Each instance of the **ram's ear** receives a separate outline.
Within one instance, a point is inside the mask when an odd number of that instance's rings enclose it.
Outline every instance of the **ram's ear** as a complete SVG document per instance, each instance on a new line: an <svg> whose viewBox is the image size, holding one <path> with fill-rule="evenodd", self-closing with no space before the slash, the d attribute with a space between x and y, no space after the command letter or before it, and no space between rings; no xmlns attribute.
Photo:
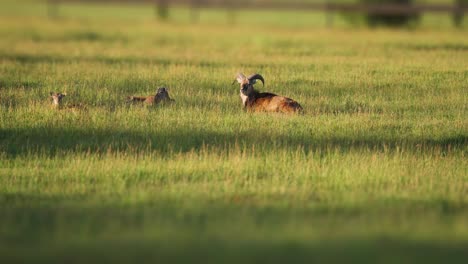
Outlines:
<svg viewBox="0 0 468 264"><path fill-rule="evenodd" d="M236 81L240 84L244 83L246 79L247 79L243 73L238 73L236 77L236 78L232 84L235 84Z"/></svg>

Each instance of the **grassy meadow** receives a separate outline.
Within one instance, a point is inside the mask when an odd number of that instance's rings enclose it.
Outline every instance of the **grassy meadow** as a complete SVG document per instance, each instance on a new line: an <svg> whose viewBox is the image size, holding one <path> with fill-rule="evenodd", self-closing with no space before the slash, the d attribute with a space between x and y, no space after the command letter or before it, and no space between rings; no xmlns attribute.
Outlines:
<svg viewBox="0 0 468 264"><path fill-rule="evenodd" d="M158 261L162 263L193 262L235 263L300 261L386 263L460 263L468 260L468 47L467 26L457 30L450 26L450 17L426 15L419 26L402 29L351 27L337 15L334 28L326 28L323 14L241 11L233 25L222 11L203 11L197 24L188 23L190 12L183 9L173 10L171 20L163 22L155 20L152 6L120 7L76 4L61 6L56 20L46 17L47 6L40 1L5 1L0 2L0 263L81 263ZM266 87L257 84L257 89L291 97L301 103L306 114L295 116L261 113L247 113L242 110L238 85L230 86L238 71L263 74ZM160 86L167 86L176 104L152 107L131 106L124 102L127 95L152 95ZM64 103L84 103L86 111L58 110L51 107L50 91L68 92Z"/></svg>

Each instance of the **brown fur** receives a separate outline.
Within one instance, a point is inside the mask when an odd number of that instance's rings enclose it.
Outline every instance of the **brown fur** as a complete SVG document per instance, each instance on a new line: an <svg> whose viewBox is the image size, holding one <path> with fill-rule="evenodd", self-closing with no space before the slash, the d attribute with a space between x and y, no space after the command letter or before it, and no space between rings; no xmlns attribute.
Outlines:
<svg viewBox="0 0 468 264"><path fill-rule="evenodd" d="M249 96L245 106L246 110L251 111L277 112L288 113L302 113L303 109L301 105L297 102L289 98L270 93L259 93L255 91L252 95Z"/></svg>
<svg viewBox="0 0 468 264"><path fill-rule="evenodd" d="M129 100L127 101L138 102L143 102L149 97L141 96L130 96L126 98Z"/></svg>
<svg viewBox="0 0 468 264"><path fill-rule="evenodd" d="M155 95L149 96L131 96L127 97L127 101L129 102L136 103L143 103L147 105L154 105L167 102L174 102L175 100L169 97L169 95L166 89L164 88L159 88Z"/></svg>
<svg viewBox="0 0 468 264"><path fill-rule="evenodd" d="M78 110L80 111L87 110L86 106L80 103L78 104L63 104L62 100L66 95L66 93L60 93L50 92L50 96L52 99L52 103L53 107L60 110L64 109L73 110Z"/></svg>
<svg viewBox="0 0 468 264"><path fill-rule="evenodd" d="M238 74L237 80L240 84L240 90L241 98L244 104L244 108L248 111L257 112L261 111L266 112L296 113L303 113L303 108L299 103L292 99L271 93L261 93L256 91L253 86L255 83L255 77L246 78L243 74ZM260 76L259 78L263 81L263 77Z"/></svg>

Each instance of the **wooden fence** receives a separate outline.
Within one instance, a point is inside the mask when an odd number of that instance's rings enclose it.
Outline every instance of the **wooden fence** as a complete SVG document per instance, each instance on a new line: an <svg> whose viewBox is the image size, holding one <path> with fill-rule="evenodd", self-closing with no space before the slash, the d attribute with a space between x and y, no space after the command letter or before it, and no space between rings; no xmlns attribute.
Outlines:
<svg viewBox="0 0 468 264"><path fill-rule="evenodd" d="M464 0L454 0L454 4L423 4L419 3L413 4L369 4L351 3L321 2L303 1L293 0L291 1L265 0L169 0L48 0L49 4L49 16L58 16L58 5L68 3L103 3L114 4L118 3L123 4L155 4L157 16L161 19L166 19L169 14L168 7L175 6L191 7L194 13L201 8L217 8L232 11L243 9L259 10L263 9L282 10L300 10L342 13L361 13L369 15L417 15L430 12L435 13L445 13L452 14L454 18L454 22L457 26L461 24L465 13L468 13L468 1ZM191 19L195 20L199 17L193 14Z"/></svg>

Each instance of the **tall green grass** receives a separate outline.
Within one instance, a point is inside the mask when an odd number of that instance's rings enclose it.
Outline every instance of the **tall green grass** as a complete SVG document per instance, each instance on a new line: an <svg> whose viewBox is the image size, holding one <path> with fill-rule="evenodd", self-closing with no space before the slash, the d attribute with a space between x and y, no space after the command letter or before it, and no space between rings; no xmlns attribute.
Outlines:
<svg viewBox="0 0 468 264"><path fill-rule="evenodd" d="M138 6L128 13L122 8L109 8L106 17L97 17L95 6L65 7L71 14L58 20L49 20L39 10L23 9L9 2L0 5L11 11L0 18L0 200L0 262L125 262L148 261L173 262L277 262L314 260L324 262L455 262L467 259L468 233L468 172L467 151L468 39L459 30L422 28L415 30L320 28L293 27L272 13L255 13L255 25L244 21L231 26L219 18L193 25L181 21L183 13L176 13L173 21L164 23L140 18L148 11ZM237 85L230 86L237 71L262 73L267 84L256 88L294 98L305 108L305 114L296 116L262 113L250 114L242 110ZM144 107L125 104L126 95L151 95L159 86L167 86L176 103L168 106ZM58 110L51 107L49 91L67 91L66 103L84 103L87 111ZM120 13L129 17L121 21Z"/></svg>

